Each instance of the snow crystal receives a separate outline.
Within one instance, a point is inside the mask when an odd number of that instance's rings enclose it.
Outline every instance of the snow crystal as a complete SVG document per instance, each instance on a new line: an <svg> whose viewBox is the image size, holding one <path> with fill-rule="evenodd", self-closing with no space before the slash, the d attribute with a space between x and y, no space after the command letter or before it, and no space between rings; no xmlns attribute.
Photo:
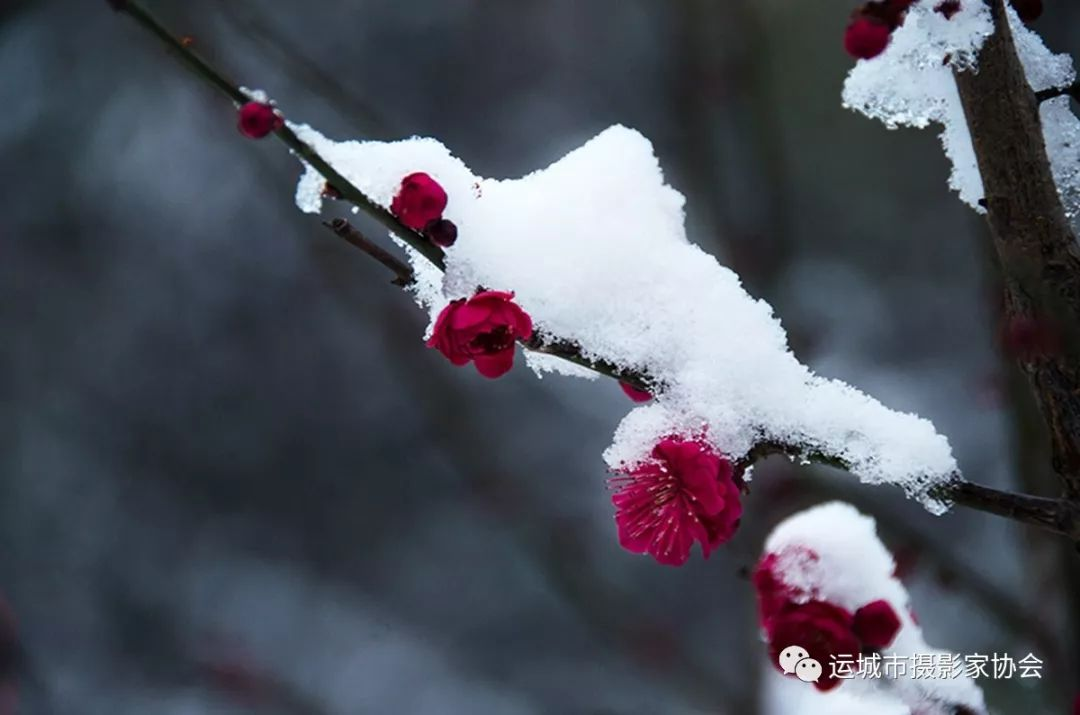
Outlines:
<svg viewBox="0 0 1080 715"><path fill-rule="evenodd" d="M240 92L248 97L251 101L269 104L274 104L266 91L259 89L254 89L241 86L239 88Z"/></svg>
<svg viewBox="0 0 1080 715"><path fill-rule="evenodd" d="M889 129L904 126L923 128L933 123L943 126L941 140L952 165L949 185L963 201L980 213L986 212L979 204L984 192L963 110L953 77L953 70L974 71L977 52L994 28L987 4L980 2L963 2L960 11L949 19L931 9L938 3L925 0L913 4L902 26L895 31L887 50L875 59L859 61L849 73L843 88L843 105L886 124ZM1080 214L1080 123L1065 98L1042 103L1041 112L1044 134L1055 179L1070 219ZM1017 51L1033 90L1066 86L1076 79L1072 61L1067 55L1056 55L1048 50L1038 35L1020 21L1011 5L1006 8Z"/></svg>
<svg viewBox="0 0 1080 715"><path fill-rule="evenodd" d="M881 599L887 600L901 620L901 629L892 645L882 651L883 657L895 655L908 661L916 654L945 654L949 652L927 646L921 628L913 621L907 591L894 575L895 564L891 555L878 538L874 520L845 503L832 502L795 514L778 525L766 540L765 551L779 555L776 568L786 584L853 612L863 605ZM945 705L949 703L964 705L978 713L986 712L982 693L973 680L962 676L934 679L909 677L913 674L910 667L895 679L856 679L845 682L838 690L858 699L862 688L885 689L889 695L898 697L911 708L920 712L952 712ZM818 559L800 558L807 548L817 555ZM823 708L822 713L834 712Z"/></svg>
<svg viewBox="0 0 1080 715"><path fill-rule="evenodd" d="M416 138L392 143L330 141L308 127L296 126L297 133L377 204L388 207L402 177L417 170L427 172L443 185L451 199L444 215L458 226L460 239L448 251L445 277L420 257L412 258L426 288L417 294L434 317L452 299L471 295L478 286L515 292L518 303L531 315L540 336L574 341L588 357L647 372L656 379L657 400L634 410L623 420L605 457L611 467L642 461L659 438L674 433L702 433L716 448L738 459L760 440L772 440L841 457L864 482L899 484L937 511L944 507L926 496L926 489L957 471L949 445L927 420L890 410L847 384L816 376L790 353L785 333L768 304L748 296L736 275L686 239L682 195L667 185L650 143L637 132L616 125L549 167L517 180L480 179L436 140ZM297 189L297 204L305 211L320 210L322 179L310 166ZM545 356L530 357L533 369L581 376L581 367Z"/></svg>

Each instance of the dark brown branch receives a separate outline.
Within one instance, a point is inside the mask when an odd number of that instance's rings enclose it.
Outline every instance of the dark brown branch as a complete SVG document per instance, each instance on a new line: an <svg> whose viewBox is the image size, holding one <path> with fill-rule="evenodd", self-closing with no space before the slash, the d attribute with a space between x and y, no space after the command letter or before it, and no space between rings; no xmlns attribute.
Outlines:
<svg viewBox="0 0 1080 715"><path fill-rule="evenodd" d="M957 72L956 81L984 186L987 217L1005 283L1007 319L1047 322L1080 326L1080 253L1053 179L1041 127L1036 96L1028 84L1013 41L1002 0L990 0L997 31L984 42L977 71ZM1074 342L1056 353L1025 358L1021 363L1050 431L1054 469L1071 499L1080 499L1080 355Z"/></svg>
<svg viewBox="0 0 1080 715"><path fill-rule="evenodd" d="M1071 500L1046 498L1003 491L961 480L941 488L942 496L960 505L1008 518L1066 536L1080 544L1080 506Z"/></svg>
<svg viewBox="0 0 1080 715"><path fill-rule="evenodd" d="M1080 81L1076 81L1070 85L1062 87L1053 87L1035 92L1036 101L1039 103L1058 97L1067 95L1080 103Z"/></svg>
<svg viewBox="0 0 1080 715"><path fill-rule="evenodd" d="M969 482L957 475L952 480L931 489L930 496L945 502L1004 517L1065 536L1080 545L1080 505L1068 499L1054 499L1004 491ZM793 460L829 466L849 472L851 466L842 459L816 450L804 450L798 446L768 441L764 441L757 444L743 460L736 464L736 469L743 470L761 459L774 455L781 455Z"/></svg>
<svg viewBox="0 0 1080 715"><path fill-rule="evenodd" d="M322 223L335 234L391 270L395 275L392 284L402 287L407 287L415 281L414 273L411 267L381 247L371 241L345 219L339 218Z"/></svg>

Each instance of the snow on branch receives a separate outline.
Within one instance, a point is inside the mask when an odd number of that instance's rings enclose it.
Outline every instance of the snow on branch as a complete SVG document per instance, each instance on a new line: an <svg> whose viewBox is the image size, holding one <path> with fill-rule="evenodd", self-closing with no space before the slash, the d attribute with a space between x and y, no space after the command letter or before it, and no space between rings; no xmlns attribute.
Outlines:
<svg viewBox="0 0 1080 715"><path fill-rule="evenodd" d="M418 300L430 310L433 322L452 300L471 297L480 286L514 292L516 302L531 316L541 343L570 339L586 357L650 375L656 400L633 410L621 424L605 457L611 468L641 463L660 439L670 434L697 434L730 459L741 459L761 440L780 442L838 456L865 482L898 484L937 513L945 506L927 493L958 470L948 444L927 420L890 410L845 383L818 377L795 359L770 305L747 294L734 273L686 239L682 195L666 184L650 143L637 132L616 125L547 168L512 181L479 178L438 141L426 138L391 142L333 142L309 127L295 127L296 134L377 204L389 208L404 177L419 170L433 177L451 197L444 215L456 224L461 238L446 251L446 273L413 255ZM309 166L297 191L298 204L304 211L319 211L325 178ZM528 357L533 370L583 375L578 367L539 353Z"/></svg>

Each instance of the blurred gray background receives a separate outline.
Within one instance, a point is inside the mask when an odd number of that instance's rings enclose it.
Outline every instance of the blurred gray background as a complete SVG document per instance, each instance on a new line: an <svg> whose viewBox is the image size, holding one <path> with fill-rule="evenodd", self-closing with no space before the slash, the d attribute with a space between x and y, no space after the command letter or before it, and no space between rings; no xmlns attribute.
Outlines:
<svg viewBox="0 0 1080 715"><path fill-rule="evenodd" d="M1 617L0 680L19 691L19 713L352 715L361 713L625 715L758 712L764 663L748 576L769 527L799 508L840 496L871 512L897 555L930 643L962 652L1033 652L1047 662L1045 680L988 683L988 699L997 712L1064 713L1080 679L1080 560L1059 544L988 516L960 512L936 519L895 491L864 489L842 474L768 463L757 470L741 533L710 559L673 570L619 549L600 454L629 403L613 383L536 378L522 367L495 383L454 367L420 343L425 318L376 265L339 241L291 204L299 167L278 143L240 138L231 106L179 66L154 40L101 2L7 0L0 7L0 466L0 567ZM615 121L651 137L672 184L687 194L690 234L777 308L803 361L936 422L973 480L1051 495L1043 438L1027 394L995 343L998 297L983 224L946 191L947 166L933 132L892 132L840 108L840 86L850 62L840 47L850 3L780 0L347 0L144 0L157 14L241 84L266 89L289 116L339 138L436 135L480 175L511 178L546 165ZM1080 52L1080 4L1050 0L1039 27L1055 50Z"/></svg>

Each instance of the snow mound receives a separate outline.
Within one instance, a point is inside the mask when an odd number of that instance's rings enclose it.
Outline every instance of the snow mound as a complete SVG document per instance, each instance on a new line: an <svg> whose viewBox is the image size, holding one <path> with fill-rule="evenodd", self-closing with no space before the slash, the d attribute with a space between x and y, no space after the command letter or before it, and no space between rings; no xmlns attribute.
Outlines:
<svg viewBox="0 0 1080 715"><path fill-rule="evenodd" d="M482 179L434 139L415 138L397 142L332 142L308 127L294 126L300 137L378 204L388 207L402 177L417 170L427 172L443 185L451 199L444 215L458 226L460 239L448 250L445 276L419 256L411 255L420 280L416 298L435 316L450 300L472 294L479 287L513 291L543 338L573 341L589 356L653 375L658 400L634 410L624 419L604 457L612 468L642 461L659 438L674 433L697 433L736 460L764 439L840 457L865 482L898 484L937 513L946 507L928 496L927 490L957 472L949 444L926 419L890 410L851 386L816 376L789 352L786 334L767 303L748 296L734 273L686 239L682 195L666 184L650 143L636 131L615 125L546 169L512 180ZM319 212L323 179L309 166L297 189L297 203L304 211ZM538 373L553 371L580 377L580 366L535 355L529 362Z"/></svg>

